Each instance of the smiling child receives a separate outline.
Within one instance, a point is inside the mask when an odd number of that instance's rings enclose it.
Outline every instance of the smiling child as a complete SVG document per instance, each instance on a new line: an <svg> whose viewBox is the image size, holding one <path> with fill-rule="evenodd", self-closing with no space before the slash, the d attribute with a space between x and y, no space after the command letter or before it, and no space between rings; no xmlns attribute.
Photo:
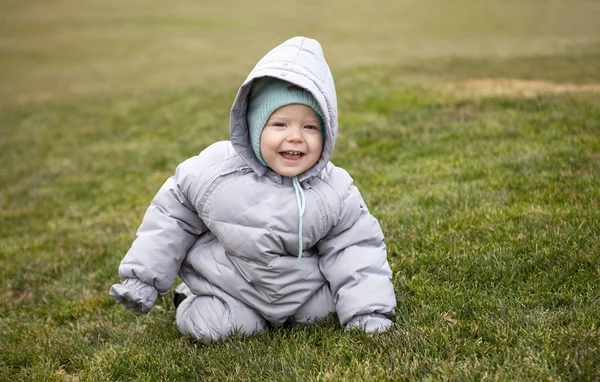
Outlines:
<svg viewBox="0 0 600 382"><path fill-rule="evenodd" d="M335 311L343 327L381 333L390 329L396 303L382 230L377 220L369 212L350 175L330 162L338 131L337 100L333 78L318 41L303 37L295 37L276 47L259 61L239 90L231 111L230 140L215 143L181 164L159 191L146 212L134 242L118 268L122 283L113 285L109 294L127 308L146 313L152 309L158 296L168 294L178 274L184 282L176 288L174 301L177 307L177 328L184 335L210 342L238 333L255 334L286 323L309 323Z"/></svg>

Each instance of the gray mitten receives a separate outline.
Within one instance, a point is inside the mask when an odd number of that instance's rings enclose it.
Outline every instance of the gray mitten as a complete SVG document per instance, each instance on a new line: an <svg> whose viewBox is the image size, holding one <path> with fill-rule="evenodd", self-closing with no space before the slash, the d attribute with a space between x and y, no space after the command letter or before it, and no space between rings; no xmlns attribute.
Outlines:
<svg viewBox="0 0 600 382"><path fill-rule="evenodd" d="M138 279L131 278L127 278L120 284L114 284L111 288L109 294L119 303L128 308L140 313L147 314L153 307L158 297L158 292L156 288Z"/></svg>
<svg viewBox="0 0 600 382"><path fill-rule="evenodd" d="M380 332L385 332L389 330L392 325L392 321L387 318L382 314L376 313L370 313L372 314L358 315L353 317L346 325L346 330L358 329L363 331L367 333Z"/></svg>

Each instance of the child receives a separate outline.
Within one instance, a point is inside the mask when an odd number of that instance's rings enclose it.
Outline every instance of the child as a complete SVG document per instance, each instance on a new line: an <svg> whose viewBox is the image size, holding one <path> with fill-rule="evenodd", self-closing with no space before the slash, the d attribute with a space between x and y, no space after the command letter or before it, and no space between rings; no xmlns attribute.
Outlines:
<svg viewBox="0 0 600 382"><path fill-rule="evenodd" d="M231 111L230 128L231 141L217 142L178 166L174 176L166 181L147 210L134 242L118 268L122 283L113 285L109 294L127 308L143 313L151 311L158 296L168 294L178 274L183 281L175 293L177 327L182 334L208 342L236 333L254 334L286 323L308 323L336 311L340 322L348 329L357 328L367 332L388 331L396 303L383 235L377 220L370 213L347 172L329 162L338 133L337 102L334 82L319 43L309 38L295 37L274 48L257 64L239 90Z"/></svg>

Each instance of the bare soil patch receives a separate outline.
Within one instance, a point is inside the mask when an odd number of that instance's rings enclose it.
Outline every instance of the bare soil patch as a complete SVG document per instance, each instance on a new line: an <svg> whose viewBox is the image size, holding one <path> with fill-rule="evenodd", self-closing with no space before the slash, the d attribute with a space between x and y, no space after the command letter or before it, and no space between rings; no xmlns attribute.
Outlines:
<svg viewBox="0 0 600 382"><path fill-rule="evenodd" d="M538 95L589 92L600 93L600 83L589 83L585 84L567 83L557 83L549 81L539 80L503 79L470 79L457 82L445 86L453 93L465 96L488 96L501 95L519 97L534 97Z"/></svg>

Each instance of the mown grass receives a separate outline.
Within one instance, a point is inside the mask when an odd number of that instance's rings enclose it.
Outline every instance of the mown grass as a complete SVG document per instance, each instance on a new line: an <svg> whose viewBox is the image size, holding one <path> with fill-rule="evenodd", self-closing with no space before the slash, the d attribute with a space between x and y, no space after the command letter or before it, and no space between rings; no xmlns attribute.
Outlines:
<svg viewBox="0 0 600 382"><path fill-rule="evenodd" d="M4 104L18 104L36 101L103 95L108 98L123 94L136 96L147 91L163 92L168 88L180 89L188 86L221 88L233 76L238 84L265 51L293 35L310 35L323 43L333 70L343 70L361 65L393 64L413 59L422 59L418 66L425 66L424 62L465 58L508 58L526 55L550 55L597 42L600 5L596 0L563 1L559 0L510 2L459 0L432 0L425 2L409 0L364 2L359 0L340 0L293 2L282 3L269 0L250 2L223 0L218 2L138 0L121 1L31 0L27 1L5 0L0 5L0 102Z"/></svg>
<svg viewBox="0 0 600 382"><path fill-rule="evenodd" d="M425 60L416 55L394 63L382 62L336 69L341 127L333 161L352 173L372 213L379 218L386 235L398 301L394 330L374 337L342 331L334 316L314 326L285 328L256 337L229 339L209 346L180 337L174 325L175 311L167 295L148 316L139 316L118 306L107 294L110 285L118 280L117 268L153 195L179 162L217 140L228 138L228 111L240 81L239 68L230 69L231 78L210 82L211 71L195 83L162 82L167 73L134 87L98 88L97 79L81 80L85 98L71 88L49 89L45 97L36 97L40 83L27 79L15 99L2 98L0 123L0 380L477 380L596 380L600 378L600 236L600 96L595 92L541 93L531 97L451 93L443 84L475 78L541 80L556 84L600 84L598 43L580 44L576 36L588 38L589 25L569 25L553 33L573 38L566 52L549 45L537 46L546 53L520 56L524 42L504 58L489 50L482 58L475 54L445 55ZM515 36L544 28L530 26L515 19L516 32L486 30L489 37L501 43L503 33ZM435 25L426 25L420 42L437 41ZM7 56L15 73L20 62L43 68L17 56ZM333 28L323 32L341 52ZM23 33L37 31L23 23L20 41L29 41ZM567 6L551 1L549 14ZM158 3L146 13L160 19ZM134 30L158 31L141 22ZM581 9L594 9L594 2L581 2ZM82 15L82 8L74 8L72 22ZM103 10L108 21L115 10L109 6ZM539 8L523 6L529 18ZM17 83L9 78L4 91ZM486 13L480 4L472 12ZM257 59L244 55L243 63ZM459 28L450 35L460 38ZM62 56L49 55L57 63Z"/></svg>

